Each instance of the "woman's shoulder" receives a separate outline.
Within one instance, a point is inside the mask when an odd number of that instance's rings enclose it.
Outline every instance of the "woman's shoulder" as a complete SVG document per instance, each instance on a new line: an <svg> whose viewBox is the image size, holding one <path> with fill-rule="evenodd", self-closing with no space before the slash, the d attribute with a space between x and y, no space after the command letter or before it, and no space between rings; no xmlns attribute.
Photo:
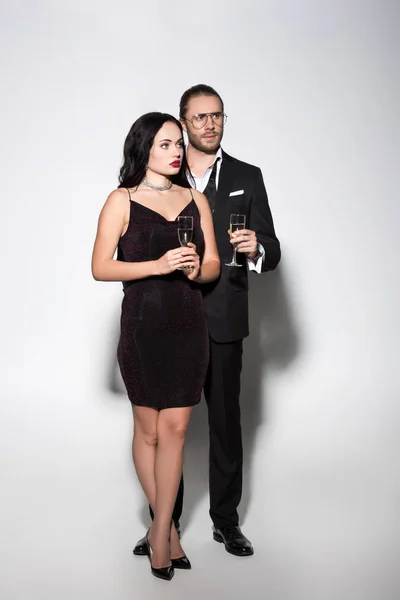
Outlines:
<svg viewBox="0 0 400 600"><path fill-rule="evenodd" d="M124 212L127 208L130 202L129 191L125 188L117 188L110 192L105 202L103 209L114 212Z"/></svg>
<svg viewBox="0 0 400 600"><path fill-rule="evenodd" d="M108 196L107 201L108 202L115 204L119 203L123 203L129 201L132 193L132 191L128 191L128 189L126 188L117 188L113 190L112 190Z"/></svg>
<svg viewBox="0 0 400 600"><path fill-rule="evenodd" d="M209 206L208 201L205 195L199 191L195 189L191 189L192 196L198 207L201 213L201 210L204 205Z"/></svg>
<svg viewBox="0 0 400 600"><path fill-rule="evenodd" d="M193 188L176 185L175 190L183 195L188 201L193 200L196 204L200 212L205 203L208 207L207 199L204 194Z"/></svg>

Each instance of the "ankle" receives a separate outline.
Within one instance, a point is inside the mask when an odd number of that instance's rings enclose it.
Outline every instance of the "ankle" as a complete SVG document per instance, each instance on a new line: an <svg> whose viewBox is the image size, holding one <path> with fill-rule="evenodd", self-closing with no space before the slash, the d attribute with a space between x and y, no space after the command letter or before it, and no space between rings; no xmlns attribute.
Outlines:
<svg viewBox="0 0 400 600"><path fill-rule="evenodd" d="M170 534L170 529L169 524L157 523L155 524L153 523L150 529L152 536L169 538Z"/></svg>

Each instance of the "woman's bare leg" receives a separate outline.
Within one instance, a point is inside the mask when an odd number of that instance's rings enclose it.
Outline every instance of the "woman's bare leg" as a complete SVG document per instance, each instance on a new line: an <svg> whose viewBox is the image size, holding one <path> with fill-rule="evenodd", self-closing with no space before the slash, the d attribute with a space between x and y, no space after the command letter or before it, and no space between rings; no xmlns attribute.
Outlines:
<svg viewBox="0 0 400 600"><path fill-rule="evenodd" d="M183 408L176 408L164 409L159 412L157 423L157 446L155 460L155 501L154 518L150 534L150 541L153 551L153 567L157 568L170 564L171 549L174 558L177 552L180 557L183 553L176 535L172 534L173 548L170 548L171 518L181 477L183 464L183 451L186 432L189 422L192 406Z"/></svg>
<svg viewBox="0 0 400 600"><path fill-rule="evenodd" d="M170 557L173 559L181 558L185 556L185 553L181 545L180 541L179 536L173 522L171 526L170 539Z"/></svg>
<svg viewBox="0 0 400 600"><path fill-rule="evenodd" d="M156 490L155 477L155 461L157 445L157 423L159 412L154 409L145 407L133 406L134 426L134 431L132 447L133 460L140 483L153 510L155 509Z"/></svg>

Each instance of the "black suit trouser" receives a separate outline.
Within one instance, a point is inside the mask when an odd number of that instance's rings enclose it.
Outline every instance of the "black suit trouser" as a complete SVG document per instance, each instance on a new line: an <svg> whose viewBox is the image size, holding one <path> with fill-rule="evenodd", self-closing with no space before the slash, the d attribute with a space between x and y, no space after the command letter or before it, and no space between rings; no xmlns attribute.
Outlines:
<svg viewBox="0 0 400 600"><path fill-rule="evenodd" d="M209 447L209 479L210 501L210 517L217 528L229 525L239 525L237 508L240 502L242 493L242 480L243 456L239 398L240 394L240 379L242 367L243 340L227 343L216 343L210 337L210 360L204 387L204 393L208 407L208 415L210 442ZM176 524L181 516L183 504L183 493L184 489L182 476L173 513L173 519Z"/></svg>

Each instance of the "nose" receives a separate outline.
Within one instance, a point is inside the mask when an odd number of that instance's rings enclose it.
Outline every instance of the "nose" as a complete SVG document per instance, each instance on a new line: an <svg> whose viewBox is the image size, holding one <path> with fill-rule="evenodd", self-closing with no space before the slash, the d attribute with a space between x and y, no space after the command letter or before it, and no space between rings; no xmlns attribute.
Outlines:
<svg viewBox="0 0 400 600"><path fill-rule="evenodd" d="M205 129L208 130L214 130L215 128L215 124L213 119L211 115L207 115L207 120L205 125Z"/></svg>

